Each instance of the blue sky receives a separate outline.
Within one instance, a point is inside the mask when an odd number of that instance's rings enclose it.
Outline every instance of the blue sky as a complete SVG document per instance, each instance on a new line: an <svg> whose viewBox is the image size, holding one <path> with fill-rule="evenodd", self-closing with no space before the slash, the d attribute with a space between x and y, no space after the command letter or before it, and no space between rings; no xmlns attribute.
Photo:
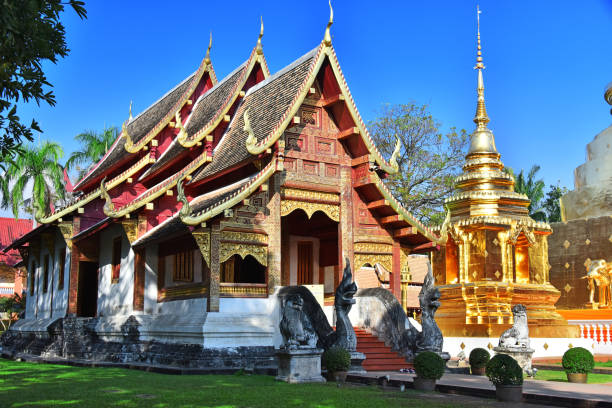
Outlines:
<svg viewBox="0 0 612 408"><path fill-rule="evenodd" d="M57 99L56 107L21 106L19 113L24 118L36 117L44 131L40 138L60 141L68 155L76 147L72 137L86 129L102 130L107 125L119 125L127 118L130 99L136 115L195 70L206 52L210 30L213 34L212 61L219 80L247 58L258 36L260 14L265 21L264 52L273 73L320 44L329 12L326 0L304 2L126 1L87 1L88 19L82 22L70 9L64 15L70 56L45 67ZM486 103L496 141L505 164L519 170L537 163L547 184L558 183L573 188L573 169L585 161L585 145L612 122L608 107L603 98L604 86L612 80L612 0L558 1L480 1ZM333 44L358 108L366 121L374 119L383 103L427 103L434 117L441 122L444 130L452 126L472 131L476 100L475 44L476 40L476 1L411 1L383 2L333 1L335 20L332 30Z"/></svg>

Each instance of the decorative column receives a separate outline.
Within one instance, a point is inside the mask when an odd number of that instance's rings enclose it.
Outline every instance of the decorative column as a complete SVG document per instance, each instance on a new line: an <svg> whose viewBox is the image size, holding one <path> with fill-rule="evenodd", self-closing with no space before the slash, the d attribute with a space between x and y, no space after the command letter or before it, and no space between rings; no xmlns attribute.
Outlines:
<svg viewBox="0 0 612 408"><path fill-rule="evenodd" d="M281 223L281 205L280 182L281 174L275 174L271 179L269 183L268 194L268 207L269 213L266 218L267 222L266 230L268 237L268 263L267 267L268 287L268 293L270 294L274 292L275 287L281 285L282 258L281 254L282 246L282 241L281 236L282 232Z"/></svg>
<svg viewBox="0 0 612 408"><path fill-rule="evenodd" d="M215 221L212 226L211 231L211 252L209 269L210 271L210 275L208 283L208 293L207 312L219 312L220 304L220 221Z"/></svg>
<svg viewBox="0 0 612 408"><path fill-rule="evenodd" d="M80 251L77 244L73 244L71 249L70 264L68 298L68 304L67 315L77 315L78 312L77 307L78 285L79 265ZM72 231L74 235L80 231L80 216L74 216L72 223Z"/></svg>
<svg viewBox="0 0 612 408"><path fill-rule="evenodd" d="M338 233L339 271L343 270L345 264L344 256L350 260L353 271L353 280L355 276L354 244L353 229L353 219L354 221L353 204L352 171L351 167L346 166L342 166L340 170L341 181L340 208L340 217L338 228Z"/></svg>
<svg viewBox="0 0 612 408"><path fill-rule="evenodd" d="M390 278L390 289L394 296L398 299L402 299L403 303L401 281L401 250L399 242L395 241L394 240L392 250L392 272Z"/></svg>

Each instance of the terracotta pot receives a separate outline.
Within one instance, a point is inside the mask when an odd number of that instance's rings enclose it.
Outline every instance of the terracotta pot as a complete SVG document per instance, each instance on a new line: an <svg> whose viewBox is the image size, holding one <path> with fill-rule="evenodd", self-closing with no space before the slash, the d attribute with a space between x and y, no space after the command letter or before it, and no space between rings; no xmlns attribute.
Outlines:
<svg viewBox="0 0 612 408"><path fill-rule="evenodd" d="M346 371L337 371L333 372L328 370L326 374L326 379L330 382L332 382L345 383L348 372Z"/></svg>
<svg viewBox="0 0 612 408"><path fill-rule="evenodd" d="M522 399L522 393L523 389L522 385L496 385L496 395L497 399L501 401L514 402L520 402Z"/></svg>
<svg viewBox="0 0 612 408"><path fill-rule="evenodd" d="M435 379L429 379L417 377L414 378L413 386L414 384L414 389L424 391L435 391L436 381Z"/></svg>
<svg viewBox="0 0 612 408"><path fill-rule="evenodd" d="M471 371L472 375L484 376L486 371L486 367L471 367Z"/></svg>
<svg viewBox="0 0 612 408"><path fill-rule="evenodd" d="M586 373L566 373L569 382L574 383L587 383L587 378L588 374Z"/></svg>

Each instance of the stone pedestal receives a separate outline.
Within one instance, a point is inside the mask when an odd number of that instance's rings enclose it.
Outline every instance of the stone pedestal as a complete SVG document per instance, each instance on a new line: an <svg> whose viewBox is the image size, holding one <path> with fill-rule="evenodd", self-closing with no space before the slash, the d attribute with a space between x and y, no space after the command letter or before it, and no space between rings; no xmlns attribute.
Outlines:
<svg viewBox="0 0 612 408"><path fill-rule="evenodd" d="M366 373L366 371L362 366L363 361L367 358L366 357L364 353L356 352L357 351L352 351L350 352L351 358L351 365L348 372L352 374L361 374Z"/></svg>
<svg viewBox="0 0 612 408"><path fill-rule="evenodd" d="M276 380L283 381L290 383L300 383L327 382L321 375L321 356L324 350L313 348L306 349L281 349L276 352L278 363L278 372Z"/></svg>
<svg viewBox="0 0 612 408"><path fill-rule="evenodd" d="M496 347L492 349L494 350L496 354L505 354L510 356L516 360L521 368L529 375L532 375L532 356L535 350L530 348L522 347Z"/></svg>

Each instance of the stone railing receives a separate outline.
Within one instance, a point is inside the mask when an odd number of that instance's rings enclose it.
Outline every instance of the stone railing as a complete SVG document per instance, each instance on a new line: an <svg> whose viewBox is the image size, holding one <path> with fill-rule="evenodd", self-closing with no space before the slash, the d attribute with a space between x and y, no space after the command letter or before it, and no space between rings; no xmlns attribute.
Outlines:
<svg viewBox="0 0 612 408"><path fill-rule="evenodd" d="M267 297L267 284L243 283L223 283L223 281L220 285L220 297Z"/></svg>
<svg viewBox="0 0 612 408"><path fill-rule="evenodd" d="M0 296L12 296L14 293L14 283L0 283Z"/></svg>
<svg viewBox="0 0 612 408"><path fill-rule="evenodd" d="M612 321L602 321L600 322L582 322L578 324L580 328L580 334L581 338L593 340L595 344L612 344Z"/></svg>

